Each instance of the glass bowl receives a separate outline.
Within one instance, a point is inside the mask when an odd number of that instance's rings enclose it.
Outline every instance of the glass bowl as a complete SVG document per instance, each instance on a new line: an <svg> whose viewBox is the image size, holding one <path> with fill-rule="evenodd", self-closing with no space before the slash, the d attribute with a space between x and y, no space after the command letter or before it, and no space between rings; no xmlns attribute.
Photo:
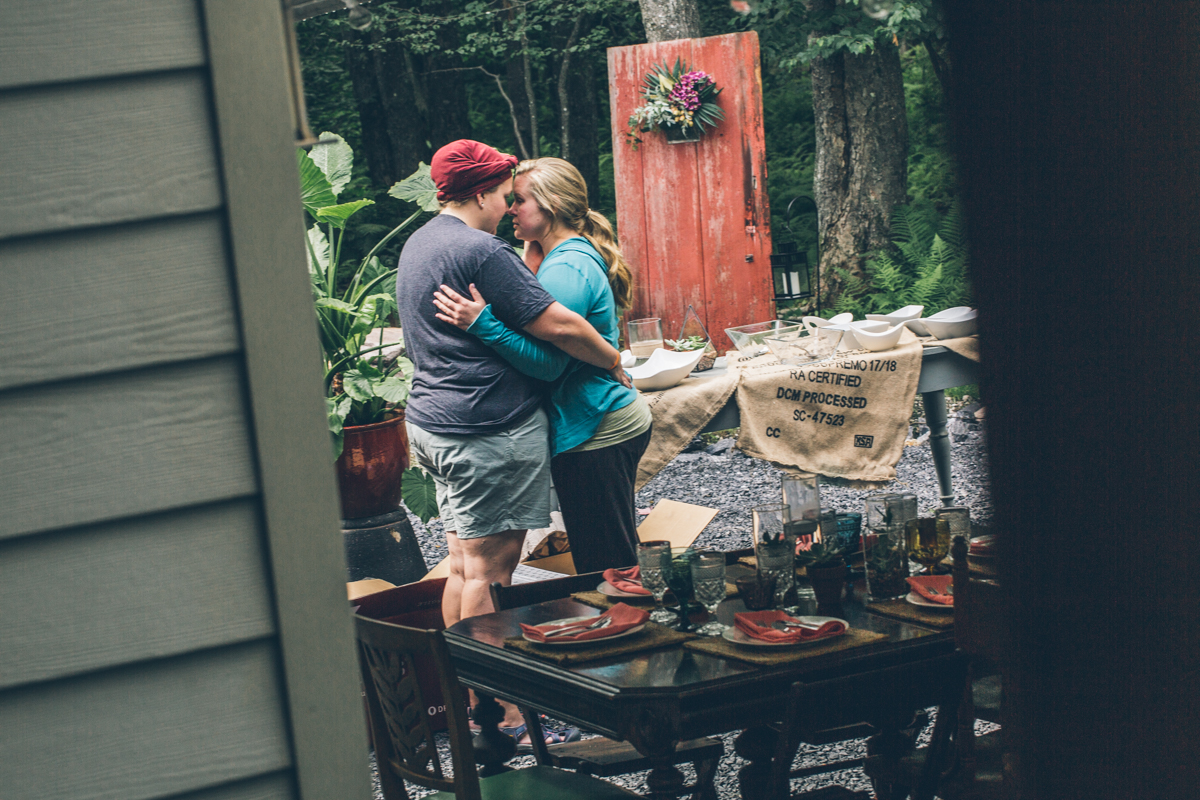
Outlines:
<svg viewBox="0 0 1200 800"><path fill-rule="evenodd" d="M777 319L773 320L725 329L727 335L741 354L745 356L756 356L766 352L768 348L764 340L767 336L778 337L791 334L797 334L806 327L803 323L790 320Z"/></svg>

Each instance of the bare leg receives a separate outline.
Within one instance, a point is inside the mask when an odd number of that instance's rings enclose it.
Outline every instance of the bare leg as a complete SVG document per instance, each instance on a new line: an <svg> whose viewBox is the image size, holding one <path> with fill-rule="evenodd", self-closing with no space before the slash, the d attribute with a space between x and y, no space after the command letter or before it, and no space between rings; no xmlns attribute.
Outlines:
<svg viewBox="0 0 1200 800"><path fill-rule="evenodd" d="M492 581L510 585L512 573L518 563L525 534L525 530L511 530L487 536L469 539L459 539L456 534L447 533L451 562L451 578L447 580L446 592L443 597L443 616L448 626L464 618L494 612L489 588ZM506 702L499 702L504 711L503 727L516 727L524 721L516 707ZM450 609L447 598L457 575L457 583L455 587L457 607Z"/></svg>
<svg viewBox="0 0 1200 800"><path fill-rule="evenodd" d="M464 585L463 558L456 531L447 531L446 535L449 553L448 557L450 572L445 585L442 601L442 614L444 623L447 628L458 622L462 618L461 607L461 601Z"/></svg>

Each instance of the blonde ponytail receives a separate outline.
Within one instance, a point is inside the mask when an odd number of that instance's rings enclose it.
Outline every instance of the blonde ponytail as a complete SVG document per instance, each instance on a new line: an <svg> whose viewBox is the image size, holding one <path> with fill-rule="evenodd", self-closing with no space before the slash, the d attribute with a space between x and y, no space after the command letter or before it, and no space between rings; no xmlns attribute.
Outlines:
<svg viewBox="0 0 1200 800"><path fill-rule="evenodd" d="M584 219L581 232L602 256L608 266L608 278L617 308L621 310L629 309L633 301L633 280L631 271L617 244L611 225L605 216L594 210L589 209Z"/></svg>
<svg viewBox="0 0 1200 800"><path fill-rule="evenodd" d="M528 176L529 193L541 209L572 231L585 237L601 255L607 266L607 276L619 314L633 304L633 280L631 271L619 248L610 223L603 215L589 208L586 185L577 168L563 159L547 157L520 162L515 174Z"/></svg>

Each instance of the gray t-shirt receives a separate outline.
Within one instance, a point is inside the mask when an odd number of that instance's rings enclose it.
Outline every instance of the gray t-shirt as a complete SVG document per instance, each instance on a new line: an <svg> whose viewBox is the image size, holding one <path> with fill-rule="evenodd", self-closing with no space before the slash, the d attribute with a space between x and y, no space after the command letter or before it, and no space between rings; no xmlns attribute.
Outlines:
<svg viewBox="0 0 1200 800"><path fill-rule="evenodd" d="M442 283L469 298L469 284L474 283L497 317L518 332L555 301L507 243L494 235L472 228L455 217L441 213L409 237L400 255L397 279L397 299L407 354L417 367L406 415L408 421L429 432L447 434L471 434L501 431L521 421L540 406L546 385L519 372L478 338L436 318L433 295Z"/></svg>

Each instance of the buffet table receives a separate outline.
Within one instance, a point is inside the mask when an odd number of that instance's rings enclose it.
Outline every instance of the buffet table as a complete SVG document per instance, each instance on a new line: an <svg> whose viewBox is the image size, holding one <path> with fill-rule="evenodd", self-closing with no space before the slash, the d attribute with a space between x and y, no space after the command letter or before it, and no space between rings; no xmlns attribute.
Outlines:
<svg viewBox="0 0 1200 800"><path fill-rule="evenodd" d="M922 397L927 424L930 429L930 445L938 480L941 504L948 506L956 504L951 479L950 441L947 429L947 414L944 389L975 383L979 380L979 363L944 346L928 345L922 348L920 372L916 390ZM705 422L698 428L698 432L716 431L739 427L741 420L736 394L731 393L725 403ZM691 374L692 379L703 381L728 381L730 369L724 357L719 357L711 370Z"/></svg>

